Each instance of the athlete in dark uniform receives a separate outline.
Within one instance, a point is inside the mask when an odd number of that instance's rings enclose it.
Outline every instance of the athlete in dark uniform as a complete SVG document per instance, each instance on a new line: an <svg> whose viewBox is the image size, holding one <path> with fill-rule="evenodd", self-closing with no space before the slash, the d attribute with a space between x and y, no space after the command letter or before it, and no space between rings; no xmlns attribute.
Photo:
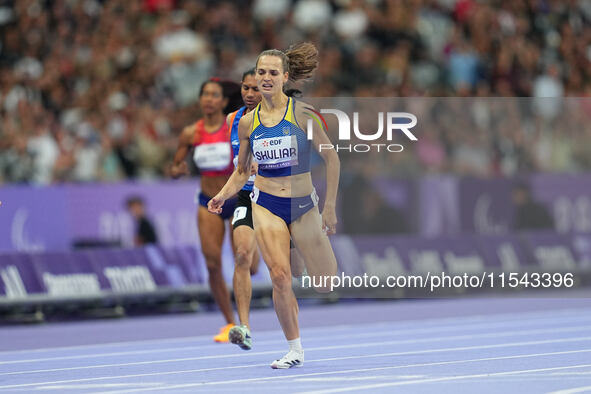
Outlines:
<svg viewBox="0 0 591 394"><path fill-rule="evenodd" d="M233 280L233 288L240 325L232 328L229 333L229 340L245 350L250 350L252 343L249 333L249 313L252 290L251 275L257 272L260 257L257 248L253 227L252 214L252 205L250 199L250 194L253 187L255 175L252 174L241 190L237 194L237 202L232 222L235 258L235 266ZM230 130L230 135L235 165L237 162L240 143L238 136L238 124L243 115L249 112L259 104L261 97L254 76L254 68L244 73L242 78L241 93L245 106L227 116L227 123Z"/></svg>

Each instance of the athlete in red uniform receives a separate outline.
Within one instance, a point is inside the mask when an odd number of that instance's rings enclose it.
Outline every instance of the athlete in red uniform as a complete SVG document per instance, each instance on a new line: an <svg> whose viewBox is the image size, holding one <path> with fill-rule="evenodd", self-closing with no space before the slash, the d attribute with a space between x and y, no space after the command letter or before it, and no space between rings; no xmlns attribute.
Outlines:
<svg viewBox="0 0 591 394"><path fill-rule="evenodd" d="M224 112L229 100L224 91L222 83L216 80L209 80L202 85L200 92L200 105L203 115L201 120L184 128L179 138L179 143L171 170L171 175L175 178L188 173L188 167L185 159L190 149L194 147L193 159L201 174L201 190L199 194L199 205L197 219L201 247L205 258L209 276L209 283L214 299L222 312L227 323L213 339L217 342L228 342L228 332L235 324L229 293L222 274L221 258L222 246L225 230L225 220L232 217L234 209L235 200L219 215L208 212L207 205L210 198L219 192L233 171L233 156L230 140L230 136Z"/></svg>

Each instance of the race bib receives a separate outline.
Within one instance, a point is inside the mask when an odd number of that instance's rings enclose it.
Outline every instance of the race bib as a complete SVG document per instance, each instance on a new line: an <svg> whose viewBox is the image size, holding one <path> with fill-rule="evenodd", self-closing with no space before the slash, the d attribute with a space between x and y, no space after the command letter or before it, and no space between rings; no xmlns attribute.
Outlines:
<svg viewBox="0 0 591 394"><path fill-rule="evenodd" d="M230 144L226 142L215 143L198 145L195 149L193 157L195 165L202 171L211 171L222 170L228 167L228 166L231 161L232 153Z"/></svg>
<svg viewBox="0 0 591 394"><path fill-rule="evenodd" d="M258 163L260 168L265 169L274 169L294 166L298 164L298 151L297 136L284 136L282 137L268 138L256 140L255 138L253 148L254 156Z"/></svg>
<svg viewBox="0 0 591 394"><path fill-rule="evenodd" d="M236 208L234 212L233 219L231 224L233 225L239 220L246 218L247 212L247 207L243 206Z"/></svg>

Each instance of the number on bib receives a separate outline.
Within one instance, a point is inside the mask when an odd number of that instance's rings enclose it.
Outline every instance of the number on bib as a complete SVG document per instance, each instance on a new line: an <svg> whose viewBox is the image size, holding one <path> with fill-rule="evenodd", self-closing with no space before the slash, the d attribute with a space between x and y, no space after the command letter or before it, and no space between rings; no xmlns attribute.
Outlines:
<svg viewBox="0 0 591 394"><path fill-rule="evenodd" d="M247 207L242 206L235 209L233 218L232 222L232 226L233 225L239 220L246 218L247 212Z"/></svg>

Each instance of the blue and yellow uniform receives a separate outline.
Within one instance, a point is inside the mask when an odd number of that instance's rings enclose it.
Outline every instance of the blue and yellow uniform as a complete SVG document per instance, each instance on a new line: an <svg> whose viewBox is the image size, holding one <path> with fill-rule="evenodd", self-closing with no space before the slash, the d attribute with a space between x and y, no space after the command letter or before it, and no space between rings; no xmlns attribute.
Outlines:
<svg viewBox="0 0 591 394"><path fill-rule="evenodd" d="M311 142L297 122L295 114L295 100L289 96L285 113L281 121L276 125L269 127L263 125L260 119L260 103L255 109L253 115L253 123L250 135L250 144L253 156L258 164L258 175L265 177L281 177L301 174L310 172L310 162ZM288 198L275 196L261 191L254 186L250 199L255 203L264 207L274 214L280 217L288 224L297 219L318 204L318 198L315 191L310 196Z"/></svg>
<svg viewBox="0 0 591 394"><path fill-rule="evenodd" d="M253 229L252 212L252 206L250 198L250 194L253 189L255 175L251 175L243 187L237 194L237 201L232 220L232 225L234 229L242 225L245 225ZM230 115L230 137L233 156L233 161L235 168L237 165L238 157L240 145L240 141L238 131L239 121L246 112L247 107L245 105Z"/></svg>
<svg viewBox="0 0 591 394"><path fill-rule="evenodd" d="M259 166L258 174L265 177L278 177L294 175L310 172L310 154L311 142L297 122L295 115L295 100L289 96L286 111L281 121L276 126L266 127L260 122L260 104L254 109L253 126L250 135L250 143L253 155Z"/></svg>

